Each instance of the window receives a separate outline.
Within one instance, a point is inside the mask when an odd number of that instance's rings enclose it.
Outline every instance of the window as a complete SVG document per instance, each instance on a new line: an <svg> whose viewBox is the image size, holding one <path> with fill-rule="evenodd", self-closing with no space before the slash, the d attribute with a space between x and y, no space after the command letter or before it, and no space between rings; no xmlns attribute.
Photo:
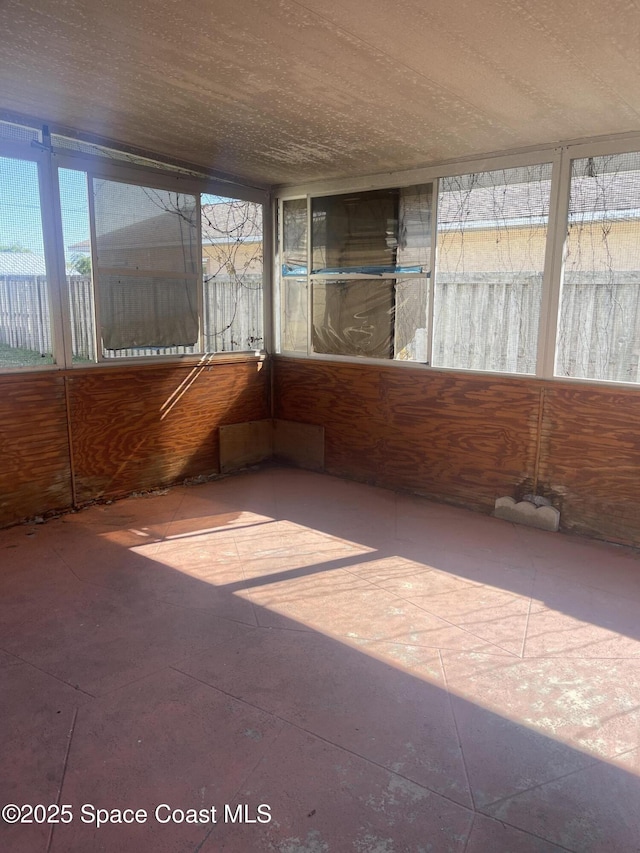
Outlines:
<svg viewBox="0 0 640 853"><path fill-rule="evenodd" d="M159 355L178 347L196 353L199 336L199 267L198 201L195 195L93 178L90 187L94 223L96 268L94 282L103 356L110 357L126 354L130 351L153 351Z"/></svg>
<svg viewBox="0 0 640 853"><path fill-rule="evenodd" d="M426 361L427 313L427 290L430 271L432 186L427 185L311 198L311 247L307 246L308 225L306 200L283 201L281 318L283 349L291 351L351 356Z"/></svg>
<svg viewBox="0 0 640 853"><path fill-rule="evenodd" d="M282 269L280 297L281 301L281 310L282 348L287 351L307 353L308 343L308 329L307 232L308 228L307 199L286 200L282 204Z"/></svg>
<svg viewBox="0 0 640 853"><path fill-rule="evenodd" d="M45 256L38 163L29 160L0 156L0 369L39 367L54 362L49 277Z"/></svg>
<svg viewBox="0 0 640 853"><path fill-rule="evenodd" d="M640 382L640 153L581 158L572 162L568 228L565 255L555 375L605 380Z"/></svg>
<svg viewBox="0 0 640 853"><path fill-rule="evenodd" d="M236 351L254 351L263 348L263 257L262 204L232 198L175 191L93 177L85 171L63 168L58 171L74 362L131 357L167 356Z"/></svg>
<svg viewBox="0 0 640 853"><path fill-rule="evenodd" d="M208 194L201 196L202 249L207 267L203 269L204 289L204 349L208 352L222 352L259 350L264 347L263 314L263 225L262 204Z"/></svg>
<svg viewBox="0 0 640 853"><path fill-rule="evenodd" d="M70 314L72 359L74 363L84 363L96 360L95 320L95 305L92 280L92 271L88 187L88 178L86 172L69 169L60 169L58 173L65 261L65 268Z"/></svg>
<svg viewBox="0 0 640 853"><path fill-rule="evenodd" d="M549 237L552 163L524 165L521 155L501 159L506 167L438 178L437 206L433 183L427 181L408 186L305 195L301 188L279 204L279 350L285 353L423 363L443 368L640 383L640 153L619 153L627 141L593 147L588 143L554 150L556 221ZM0 120L0 371L78 365L136 358L178 357L264 350L264 191L210 182L198 170L162 164L147 158ZM62 235L58 233L55 188L59 190ZM422 172L435 181L436 168Z"/></svg>
<svg viewBox="0 0 640 853"><path fill-rule="evenodd" d="M0 120L0 370L101 363L123 359L213 355L220 352L256 352L264 349L263 284L263 206L268 197L266 192L225 183L214 184L198 171L79 141Z"/></svg>
<svg viewBox="0 0 640 853"><path fill-rule="evenodd" d="M437 240L438 254L434 301L433 364L442 367L535 374L551 181L551 164L540 165L442 178L439 196Z"/></svg>

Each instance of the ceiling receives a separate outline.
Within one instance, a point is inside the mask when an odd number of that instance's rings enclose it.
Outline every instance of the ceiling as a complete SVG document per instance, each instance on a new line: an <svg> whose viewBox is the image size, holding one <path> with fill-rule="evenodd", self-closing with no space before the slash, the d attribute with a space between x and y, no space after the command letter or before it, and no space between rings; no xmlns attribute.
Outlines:
<svg viewBox="0 0 640 853"><path fill-rule="evenodd" d="M178 0L0 0L2 35L0 50L0 111L33 116L52 125L69 127L257 183L278 184L412 168L443 160L586 137L640 130L640 13L634 0L411 0L195 0L186 4Z"/></svg>

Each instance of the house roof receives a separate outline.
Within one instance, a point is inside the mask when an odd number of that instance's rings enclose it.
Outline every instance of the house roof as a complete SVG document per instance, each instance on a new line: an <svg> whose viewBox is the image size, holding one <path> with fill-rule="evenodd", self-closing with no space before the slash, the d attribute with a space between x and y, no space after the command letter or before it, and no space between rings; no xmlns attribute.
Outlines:
<svg viewBox="0 0 640 853"><path fill-rule="evenodd" d="M228 244L240 242L247 243L262 241L262 206L256 203L231 200L222 202L203 204L201 208L202 234L202 245ZM164 213L151 218L103 233L99 240L102 245L109 247L119 245L128 247L143 246L147 248L177 244L177 235L174 219ZM88 253L90 249L89 238L67 247L70 251Z"/></svg>
<svg viewBox="0 0 640 853"><path fill-rule="evenodd" d="M232 200L213 204L203 204L201 209L202 217L202 234L203 244L211 244L233 242L256 242L262 240L263 232L262 205L248 202Z"/></svg>
<svg viewBox="0 0 640 853"><path fill-rule="evenodd" d="M506 172L500 171L495 174L495 185L490 185L492 173L484 173L481 177L483 185L473 185L473 176L445 178L441 181L441 195L438 208L439 227L464 222L467 227L486 227L489 223L500 222L512 224L538 224L549 214L550 194L550 170L543 167L531 167L526 169L513 170L514 183L504 183ZM583 169L575 167L570 196L570 220L590 221L605 218L609 220L638 219L640 215L637 205L638 191L640 184L640 158L625 157L596 160Z"/></svg>
<svg viewBox="0 0 640 853"><path fill-rule="evenodd" d="M46 276L46 266L44 256L29 252L18 252L0 251L0 276Z"/></svg>
<svg viewBox="0 0 640 853"><path fill-rule="evenodd" d="M36 117L54 128L70 128L262 185L285 184L406 169L447 160L640 129L640 13L630 0L473 0L398 0L281 0L278 4L253 0L198 0L178 8L175 3L74 0L6 0L2 7L3 44L0 59L0 111Z"/></svg>
<svg viewBox="0 0 640 853"><path fill-rule="evenodd" d="M202 246L239 243L256 243L262 241L262 205L249 202L232 200L213 204L202 204ZM103 233L97 242L104 247L110 249L115 247L130 248L143 247L148 249L160 246L178 245L178 235L173 218L163 213L134 224ZM67 248L70 252L89 252L91 248L88 238Z"/></svg>

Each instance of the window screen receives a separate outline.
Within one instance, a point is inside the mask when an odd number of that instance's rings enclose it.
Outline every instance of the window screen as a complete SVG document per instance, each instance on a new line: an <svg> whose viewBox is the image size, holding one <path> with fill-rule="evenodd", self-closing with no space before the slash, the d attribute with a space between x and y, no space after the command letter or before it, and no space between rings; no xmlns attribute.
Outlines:
<svg viewBox="0 0 640 853"><path fill-rule="evenodd" d="M41 132L37 129L28 127L4 121L0 121L0 140L6 140L12 142L25 142L29 143L33 141L41 142Z"/></svg>
<svg viewBox="0 0 640 853"><path fill-rule="evenodd" d="M204 193L201 197L202 223L202 245L204 276L204 330L205 350L209 352L254 351L264 348L263 311L263 211L262 204Z"/></svg>
<svg viewBox="0 0 640 853"><path fill-rule="evenodd" d="M94 178L92 182L97 268L94 278L97 295L102 344L106 354L132 349L160 350L177 347L195 347L199 337L199 300L198 296L199 244L196 196Z"/></svg>
<svg viewBox="0 0 640 853"><path fill-rule="evenodd" d="M38 165L34 162L0 156L0 369L23 367L36 367L53 362L48 283L44 252L38 172Z"/></svg>
<svg viewBox="0 0 640 853"><path fill-rule="evenodd" d="M434 304L433 364L437 366L535 374L539 319L551 180L551 164L442 178L438 209L438 255Z"/></svg>
<svg viewBox="0 0 640 853"><path fill-rule="evenodd" d="M281 346L284 351L307 353L308 348L308 320L307 237L308 229L307 198L282 201L282 270L280 296L281 328Z"/></svg>
<svg viewBox="0 0 640 853"><path fill-rule="evenodd" d="M282 268L283 275L299 275L307 272L307 199L285 200L282 205L283 227Z"/></svg>
<svg viewBox="0 0 640 853"><path fill-rule="evenodd" d="M67 286L68 290L72 346L72 359L74 363L96 361L95 309L92 279L88 183L86 171L59 168L58 174Z"/></svg>
<svg viewBox="0 0 640 853"><path fill-rule="evenodd" d="M640 153L574 160L572 164L569 217L560 312L556 368L557 375L619 381L640 382L638 365L640 354L640 265L638 261L638 248L640 244Z"/></svg>

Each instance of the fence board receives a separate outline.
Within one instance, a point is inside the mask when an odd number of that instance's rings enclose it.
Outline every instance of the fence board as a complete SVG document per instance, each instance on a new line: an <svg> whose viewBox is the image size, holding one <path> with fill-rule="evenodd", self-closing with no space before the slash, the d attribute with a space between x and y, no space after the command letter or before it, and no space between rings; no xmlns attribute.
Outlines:
<svg viewBox="0 0 640 853"><path fill-rule="evenodd" d="M204 348L205 352L225 352L259 350L264 348L262 275L250 275L240 280L230 277L215 277L205 281L203 302L205 335ZM21 348L48 355L52 352L51 330L46 278L27 276L16 277L0 276L0 342L12 348ZM69 297L73 361L96 361L95 306L93 286L90 277L71 276L67 278ZM106 357L149 356L157 354L157 348L119 350L105 353ZM161 353L179 355L197 352L197 348L178 346L163 349Z"/></svg>
<svg viewBox="0 0 640 853"><path fill-rule="evenodd" d="M539 275L516 280L504 274L481 273L462 281L448 281L440 275L436 287L433 364L437 366L534 374L541 286ZM558 351L558 375L632 382L640 382L640 272L625 272L612 284L595 275L568 278L564 285ZM263 295L260 276L249 276L242 279L214 277L205 281L203 303L206 352L227 352L263 349ZM53 350L46 277L0 276L0 343L49 356ZM68 277L73 357L75 361L96 361L94 290L90 277ZM106 353L107 357L156 355L156 348L144 348ZM196 352L194 347L163 348L162 353L179 355Z"/></svg>

